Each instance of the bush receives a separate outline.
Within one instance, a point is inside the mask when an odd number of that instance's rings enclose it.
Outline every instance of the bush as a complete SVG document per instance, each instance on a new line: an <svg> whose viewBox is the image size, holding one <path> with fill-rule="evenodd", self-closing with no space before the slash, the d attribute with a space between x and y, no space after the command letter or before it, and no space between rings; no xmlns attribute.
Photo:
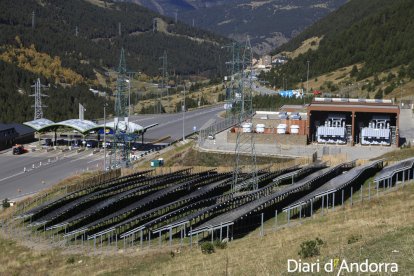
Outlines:
<svg viewBox="0 0 414 276"><path fill-rule="evenodd" d="M202 253L207 254L211 254L215 252L214 245L210 242L206 242L201 245L201 249Z"/></svg>
<svg viewBox="0 0 414 276"><path fill-rule="evenodd" d="M360 239L361 239L362 236L360 235L350 235L352 236L348 237L348 244L351 244L356 242Z"/></svg>
<svg viewBox="0 0 414 276"><path fill-rule="evenodd" d="M394 89L394 86L392 85L388 86L387 86L384 91L385 95L387 95L391 93Z"/></svg>
<svg viewBox="0 0 414 276"><path fill-rule="evenodd" d="M383 92L380 88L376 93L374 97L376 99L382 99L383 97Z"/></svg>
<svg viewBox="0 0 414 276"><path fill-rule="evenodd" d="M317 256L320 254L320 246L324 244L323 240L319 239L321 238L317 238L314 240L310 240L302 242L302 243L300 246L300 250L297 254L303 258L307 258Z"/></svg>
<svg viewBox="0 0 414 276"><path fill-rule="evenodd" d="M68 264L73 264L75 262L75 258L72 256L70 257L66 260L67 265Z"/></svg>
<svg viewBox="0 0 414 276"><path fill-rule="evenodd" d="M9 208L10 207L10 203L8 199L9 198L5 198L2 202L2 207L5 208Z"/></svg>
<svg viewBox="0 0 414 276"><path fill-rule="evenodd" d="M219 249L225 249L227 247L227 243L225 242L219 241L221 240L216 240L214 243L214 247L218 248Z"/></svg>

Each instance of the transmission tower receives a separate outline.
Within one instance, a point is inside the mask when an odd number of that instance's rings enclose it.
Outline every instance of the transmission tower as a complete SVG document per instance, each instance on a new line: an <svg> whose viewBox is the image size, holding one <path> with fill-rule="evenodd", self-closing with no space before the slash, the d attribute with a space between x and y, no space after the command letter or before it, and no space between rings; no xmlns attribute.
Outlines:
<svg viewBox="0 0 414 276"><path fill-rule="evenodd" d="M253 130L252 119L253 114L252 97L253 84L252 75L252 61L253 55L249 38L244 45L235 42L230 46L232 53L232 61L227 63L230 67L231 71L230 80L226 93L227 99L227 110L233 114L237 119L237 133L235 151L235 162L234 164L232 190L234 191L249 190L254 190L258 188L257 175L257 167L255 145L254 135L243 132L243 125L248 129ZM251 158L242 158L246 155Z"/></svg>
<svg viewBox="0 0 414 276"><path fill-rule="evenodd" d="M159 112L160 114L162 110L161 98L162 99L164 89L166 89L167 98L169 96L168 89L168 62L167 53L168 52L164 51L163 56L158 59L161 59L162 61L162 67L160 68L162 76L161 79L161 83L159 99L157 104L157 108Z"/></svg>
<svg viewBox="0 0 414 276"><path fill-rule="evenodd" d="M121 52L117 75L117 87L115 95L115 115L114 122L115 128L114 132L112 152L110 162L110 168L124 167L128 167L131 162L130 154L131 142L134 142L138 138L138 134L132 133L129 129L129 93L128 84L130 71L127 73L124 49L122 47Z"/></svg>
<svg viewBox="0 0 414 276"><path fill-rule="evenodd" d="M42 108L47 106L42 105L42 97L47 97L47 95L42 94L41 91L42 88L46 88L47 86L41 84L40 79L41 78L38 78L34 85L30 86L35 88L35 94L29 95L35 98L35 102L34 106L31 106L35 108L34 116L34 120L40 119L43 118L43 112Z"/></svg>

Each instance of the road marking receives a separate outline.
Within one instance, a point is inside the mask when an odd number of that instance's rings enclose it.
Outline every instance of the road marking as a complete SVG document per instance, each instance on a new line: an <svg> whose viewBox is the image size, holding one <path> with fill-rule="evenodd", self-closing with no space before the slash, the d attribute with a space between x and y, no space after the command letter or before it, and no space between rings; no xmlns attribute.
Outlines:
<svg viewBox="0 0 414 276"><path fill-rule="evenodd" d="M21 172L20 172L16 174L6 177L2 179L0 179L0 182L11 178L22 174L25 172L23 171Z"/></svg>

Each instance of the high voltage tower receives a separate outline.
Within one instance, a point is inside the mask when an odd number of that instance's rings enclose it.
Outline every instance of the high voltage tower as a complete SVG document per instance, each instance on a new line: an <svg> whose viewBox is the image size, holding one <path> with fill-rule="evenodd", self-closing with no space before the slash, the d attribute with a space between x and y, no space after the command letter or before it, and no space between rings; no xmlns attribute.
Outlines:
<svg viewBox="0 0 414 276"><path fill-rule="evenodd" d="M130 81L128 75L131 73L127 72L124 50L122 47L119 63L117 81L117 86L115 100L115 108L114 129L112 153L110 160L110 168L127 167L131 164L130 151L130 144L139 138L137 134L133 133L129 130L129 89L128 82Z"/></svg>
<svg viewBox="0 0 414 276"><path fill-rule="evenodd" d="M244 45L236 42L226 48L231 48L232 61L227 63L230 67L231 73L228 86L226 90L226 95L227 101L226 108L232 115L237 117L237 133L235 151L235 161L234 165L232 191L250 190L254 190L258 188L257 175L257 167L255 145L254 136L244 132L244 130L251 131L253 127L251 122L253 114L252 99L253 82L252 77L252 61L253 55L249 38ZM247 154L250 158L244 158Z"/></svg>
<svg viewBox="0 0 414 276"><path fill-rule="evenodd" d="M168 91L168 60L167 53L165 50L162 56L158 59L162 60L162 67L160 68L162 76L161 79L161 83L159 97L157 105L157 113L161 113L162 111L162 105L161 100L163 96L164 90L165 88L167 97L169 96Z"/></svg>
<svg viewBox="0 0 414 276"><path fill-rule="evenodd" d="M34 85L30 86L35 88L35 94L29 95L35 98L35 102L34 106L31 106L35 108L34 115L34 120L35 120L43 118L43 112L42 108L47 106L42 105L42 97L47 97L47 95L42 94L41 91L42 88L46 88L47 86L41 84L40 79L41 78L38 78Z"/></svg>

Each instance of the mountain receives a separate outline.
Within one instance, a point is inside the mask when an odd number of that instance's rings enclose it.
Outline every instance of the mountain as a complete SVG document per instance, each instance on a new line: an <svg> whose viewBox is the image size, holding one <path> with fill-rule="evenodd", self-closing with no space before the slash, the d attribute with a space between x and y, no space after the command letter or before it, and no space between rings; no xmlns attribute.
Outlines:
<svg viewBox="0 0 414 276"><path fill-rule="evenodd" d="M214 1L192 0L183 0L179 1L169 0L156 1L144 0L127 0L147 7L174 18L177 12L177 19L187 23L239 41L244 41L247 35L249 36L256 53L261 54L267 53L293 38L314 22L335 10L346 2L346 0L273 0L263 1L241 0Z"/></svg>
<svg viewBox="0 0 414 276"><path fill-rule="evenodd" d="M363 81L363 85L370 92L377 91L375 97L380 97L384 91L384 97L397 88L413 80L414 76L414 21L412 17L414 10L414 2L407 0L397 0L393 1L381 0L351 0L344 6L306 30L296 38L279 48L274 54L294 49L310 38L319 38L319 44L289 61L286 65L276 69L266 75L266 79L278 82L284 76L288 76L291 82L299 82L306 79L307 60L310 64L310 78L316 78L322 75L332 75L334 71L343 71L333 80L343 86Z"/></svg>
<svg viewBox="0 0 414 276"><path fill-rule="evenodd" d="M94 99L98 103L104 100L96 98L89 90L89 86L112 94L108 86L112 83L109 73L118 67L120 49L125 47L128 70L152 76L160 75L161 57L167 51L169 70L182 75L199 73L215 77L220 60L226 60L221 45L230 43L228 39L191 27L180 22L175 23L171 19L134 4L92 0L17 0L0 2L0 61L1 79L8 79L0 84L0 121L22 121L30 119L33 113L30 104L33 100L27 96L32 93L30 86L39 76L44 84L51 85L50 96L46 101L50 103L65 99L69 95L68 101L46 109L46 116L54 121L76 116L78 103L81 97L86 97L89 107L95 106ZM88 108L85 117L92 118L101 117L102 109ZM32 26L32 12L34 12L34 26ZM53 108L62 108L53 113ZM154 19L157 25L153 29Z"/></svg>

